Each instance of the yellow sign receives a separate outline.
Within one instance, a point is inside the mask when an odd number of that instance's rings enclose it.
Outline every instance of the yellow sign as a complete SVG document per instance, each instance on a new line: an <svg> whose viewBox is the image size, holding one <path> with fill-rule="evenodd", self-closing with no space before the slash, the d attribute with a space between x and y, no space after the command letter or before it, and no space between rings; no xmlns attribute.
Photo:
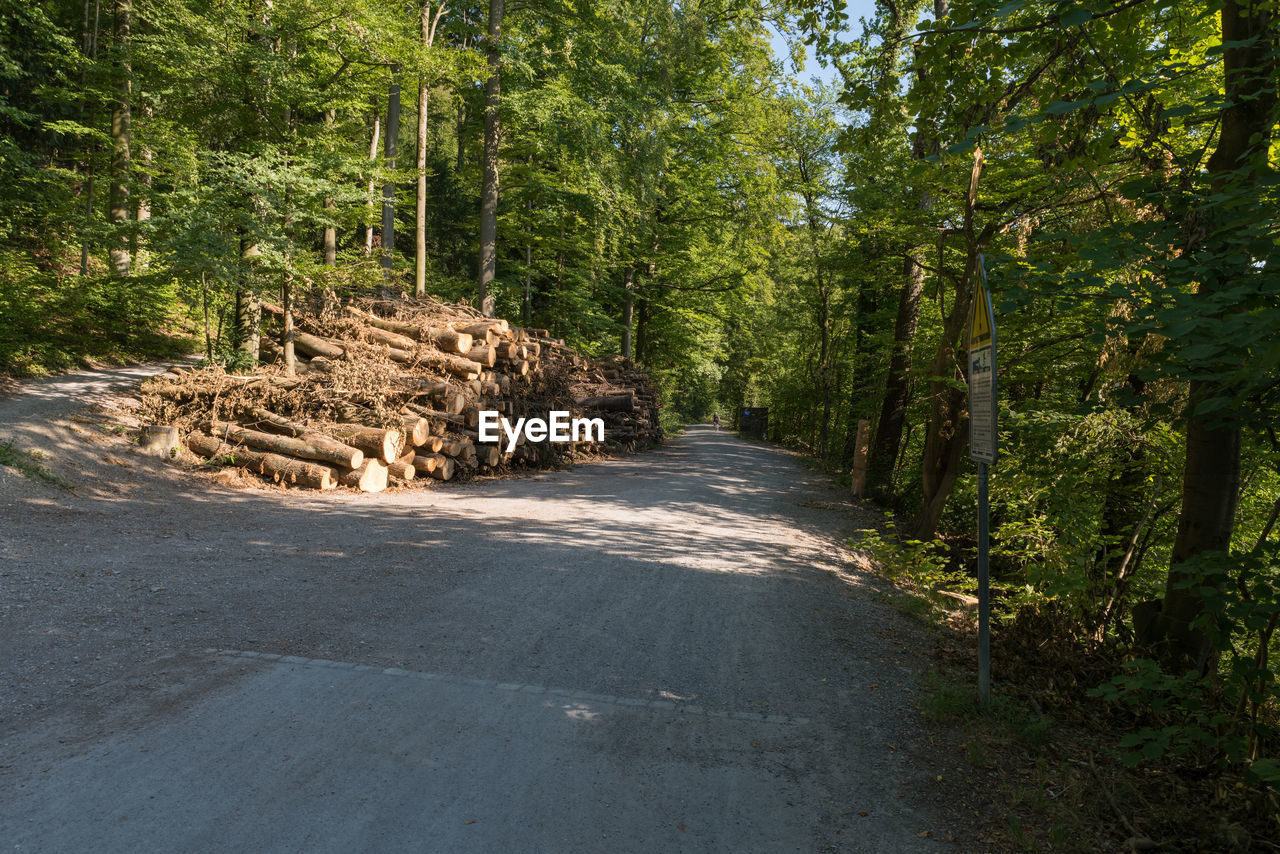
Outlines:
<svg viewBox="0 0 1280 854"><path fill-rule="evenodd" d="M993 338L990 314L990 304L985 287L978 286L975 290L971 307L969 322L969 351L984 347L991 346Z"/></svg>

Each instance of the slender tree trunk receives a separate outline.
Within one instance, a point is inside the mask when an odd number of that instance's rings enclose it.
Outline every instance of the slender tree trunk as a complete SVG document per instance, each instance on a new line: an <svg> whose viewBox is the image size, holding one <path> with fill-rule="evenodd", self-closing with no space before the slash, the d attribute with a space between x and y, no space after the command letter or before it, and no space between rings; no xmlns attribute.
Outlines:
<svg viewBox="0 0 1280 854"><path fill-rule="evenodd" d="M415 295L420 298L426 294L426 233L427 175L426 170L430 88L428 79L424 76L419 80L416 152L417 189L415 235ZM422 46L428 49L433 45L436 29L445 10L444 2L440 3L433 18L431 2L423 0L420 10L420 23Z"/></svg>
<svg viewBox="0 0 1280 854"><path fill-rule="evenodd" d="M241 281L235 293L234 320L234 332L236 349L242 352L255 363L259 359L261 305L256 289L256 273L254 269L257 259L261 254L258 245L250 238L244 235L241 239L241 260L240 269Z"/></svg>
<svg viewBox="0 0 1280 854"><path fill-rule="evenodd" d="M138 225L138 231L132 238L133 266L145 273L149 268L149 253L146 247L146 237L144 231L151 218L151 201L153 152L149 145L143 145L139 152L140 173L138 177L140 188L135 209L135 218ZM148 120L152 117L152 107L144 104L142 111L145 129Z"/></svg>
<svg viewBox="0 0 1280 854"><path fill-rule="evenodd" d="M848 408L846 415L846 436L841 458L842 465L852 471L858 445L859 423L867 417L860 404L871 397L874 392L874 384L867 372L859 372L855 369L849 383ZM873 317L878 308L876 294L871 282L865 280L859 290L857 302L857 316L861 318ZM856 359L872 349L869 325L860 322L854 335L854 358L850 364L857 365ZM843 374L837 378L835 386L838 391L843 387ZM865 495L865 479L862 491Z"/></svg>
<svg viewBox="0 0 1280 854"><path fill-rule="evenodd" d="M209 310L209 295L206 277L206 273L202 270L201 275L201 287L203 311L204 323L204 333L206 345L206 357L208 361L212 362L213 358L213 341L211 333Z"/></svg>
<svg viewBox="0 0 1280 854"><path fill-rule="evenodd" d="M427 185L426 162L427 149L426 138L428 123L429 88L425 80L419 83L417 142L417 188L415 234L415 296L420 297L425 295L426 288L427 232ZM424 32L426 27L424 16Z"/></svg>
<svg viewBox="0 0 1280 854"><path fill-rule="evenodd" d="M119 56L115 63L117 79L117 101L112 113L111 128L112 150L109 201L109 219L114 227L109 250L109 260L113 275L129 276L131 259L128 240L120 229L130 218L129 198L131 95L132 75L129 55L133 0L115 0L114 15L115 41L113 51Z"/></svg>
<svg viewBox="0 0 1280 854"><path fill-rule="evenodd" d="M903 436L906 411L910 400L910 377L914 339L917 331L925 279L923 251L918 245L909 248L904 257L903 280L894 327L894 340L881 409L868 459L868 492L883 501L892 495L895 471ZM916 122L916 130L912 143L914 158L922 160L938 151L935 123L932 119L920 115ZM894 23L893 42L908 35L918 18L919 7L913 5L908 9L900 9ZM932 209L933 199L929 191L921 190L916 205L918 212L927 213ZM928 76L928 68L922 61L913 62L917 86L924 85ZM934 20L944 18L948 12L948 0L934 0ZM898 77L894 74L892 79L895 85Z"/></svg>
<svg viewBox="0 0 1280 854"><path fill-rule="evenodd" d="M894 329L894 340L880 416L869 456L868 473L868 489L871 494L883 500L891 494L895 467L902 438L906 412L910 397L910 377L913 344L918 324L925 277L925 271L919 260L915 250L904 258L904 284L900 293Z"/></svg>
<svg viewBox="0 0 1280 854"><path fill-rule="evenodd" d="M396 181L393 174L389 174L384 185L381 230L381 261L385 280L390 281L393 266ZM400 87L399 70L398 66L393 69L391 82L389 87L387 123L384 150L384 159L389 173L394 173L396 166L400 113Z"/></svg>
<svg viewBox="0 0 1280 854"><path fill-rule="evenodd" d="M456 144L454 174L459 177L464 170L466 161L465 154L465 142L468 113L467 103L464 97L458 97L455 140Z"/></svg>
<svg viewBox="0 0 1280 854"><path fill-rule="evenodd" d="M323 258L324 264L331 267L336 266L336 226L332 219L336 216L336 203L332 196L326 195L323 205L327 221L322 231ZM336 120L336 115L333 108L325 111L325 119L326 131L331 134L333 126Z"/></svg>
<svg viewBox="0 0 1280 854"><path fill-rule="evenodd" d="M285 366L286 376L294 376L296 372L296 365L295 342L292 303L292 288L291 277L287 273L281 285L281 299L283 314L283 327L281 335L281 342Z"/></svg>
<svg viewBox="0 0 1280 854"><path fill-rule="evenodd" d="M367 183L367 193L369 200L365 228L364 254L371 257L373 248L375 209L373 199L375 184L376 165L379 149L381 122L380 112L375 109L373 116L373 124L368 158L370 171Z"/></svg>
<svg viewBox="0 0 1280 854"><path fill-rule="evenodd" d="M922 508L915 527L915 537L923 541L934 538L942 512L954 486L968 441L969 423L965 413L965 393L956 386L966 375L967 350L963 345L963 336L972 298L973 283L978 273L978 254L993 229L990 225L981 236L975 235L973 217L978 183L984 161L981 149L976 149L965 205L964 232L966 244L966 263L964 273L958 282L952 308L946 318L931 371L930 394L930 420L926 435L922 472ZM946 376L958 382L948 383Z"/></svg>
<svg viewBox="0 0 1280 854"><path fill-rule="evenodd" d="M1191 415L1187 424L1182 506L1160 617L1156 623L1159 645L1169 667L1208 673L1216 669L1217 653L1206 631L1192 625L1205 608L1196 572L1185 564L1201 552L1226 551L1230 546L1240 485L1241 428L1197 415L1194 407L1204 399L1229 391L1206 379L1190 382ZM1252 185L1265 162L1270 133L1276 119L1276 16L1267 4L1227 0L1220 9L1227 106L1223 109L1218 144L1208 163L1215 192ZM1223 261L1217 275L1200 282L1198 297L1210 304L1217 292L1232 287L1234 275L1248 274L1245 269L1233 269L1226 258L1238 252L1217 222L1210 221L1205 229L1210 250ZM1223 214L1209 213L1210 220Z"/></svg>
<svg viewBox="0 0 1280 854"><path fill-rule="evenodd" d="M623 303L621 354L624 358L629 359L633 358L633 316L635 303L634 294L634 267L629 265L626 270L624 286L624 305Z"/></svg>
<svg viewBox="0 0 1280 854"><path fill-rule="evenodd" d="M820 302L819 317L820 350L818 364L818 376L819 392L822 403L822 412L816 444L816 454L819 459L825 459L828 454L832 408L831 363L830 306L830 296L825 286L820 265L816 269Z"/></svg>
<svg viewBox="0 0 1280 854"><path fill-rule="evenodd" d="M88 275L90 248L88 232L93 223L95 211L95 143L89 142L86 146L85 160L84 209L84 231L81 241L79 274L82 278ZM84 11L83 50L86 58L96 62L100 20L100 0L93 0L91 17L89 0L85 0ZM86 110L83 121L86 126L91 126L97 122L92 109ZM86 71L82 71L81 80L82 89L88 89L87 72L88 63L86 63Z"/></svg>
<svg viewBox="0 0 1280 854"><path fill-rule="evenodd" d="M496 236L499 195L500 91L500 58L499 49L505 0L490 0L486 50L486 54L490 75L484 85L485 97L483 168L479 233L480 242L477 287L477 298L483 312L488 316L492 315L492 301L488 289L496 274Z"/></svg>
<svg viewBox="0 0 1280 854"><path fill-rule="evenodd" d="M526 245L526 272L524 280L524 297L522 309L522 321L526 326L532 324L531 268L532 266L532 249L531 245Z"/></svg>

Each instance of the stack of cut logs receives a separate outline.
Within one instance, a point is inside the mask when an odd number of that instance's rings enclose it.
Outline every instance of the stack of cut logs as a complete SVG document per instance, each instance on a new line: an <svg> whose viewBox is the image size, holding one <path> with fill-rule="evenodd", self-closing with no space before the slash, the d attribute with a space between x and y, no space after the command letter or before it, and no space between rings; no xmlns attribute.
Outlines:
<svg viewBox="0 0 1280 854"><path fill-rule="evenodd" d="M587 360L542 329L512 327L506 320L481 317L466 305L426 300L370 300L313 314L296 314L270 304L262 305L269 324L261 341L262 365L247 375L232 375L217 366L188 370L178 368L143 385L145 412L153 422L181 427L186 448L208 462L243 468L277 483L324 490L340 485L368 492L379 491L391 484L411 485L524 468L542 468L646 448L662 439L656 393L645 374L624 358ZM569 411L572 417L599 418L605 423L604 441L532 442L521 436L511 452L500 429L498 442L480 441L479 414L488 409L513 422L522 417L548 418L552 410ZM295 355L291 371L282 343L291 337Z"/></svg>

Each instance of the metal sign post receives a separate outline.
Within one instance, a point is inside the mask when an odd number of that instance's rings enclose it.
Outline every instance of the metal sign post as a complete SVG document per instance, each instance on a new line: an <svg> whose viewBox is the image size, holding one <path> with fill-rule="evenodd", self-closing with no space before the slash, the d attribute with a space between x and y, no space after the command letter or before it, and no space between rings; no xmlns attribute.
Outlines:
<svg viewBox="0 0 1280 854"><path fill-rule="evenodd" d="M998 441L996 367L996 333L993 310L987 286L983 255L978 256L982 282L975 289L969 319L968 350L968 376L970 431L970 456L978 465L978 563L979 625L978 676L980 700L985 707L990 701L990 621L988 469L996 462Z"/></svg>

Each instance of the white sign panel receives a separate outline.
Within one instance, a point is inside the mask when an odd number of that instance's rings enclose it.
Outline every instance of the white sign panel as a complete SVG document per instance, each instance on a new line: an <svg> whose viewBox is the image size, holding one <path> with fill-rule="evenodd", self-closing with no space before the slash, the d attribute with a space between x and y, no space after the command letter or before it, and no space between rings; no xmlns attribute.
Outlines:
<svg viewBox="0 0 1280 854"><path fill-rule="evenodd" d="M979 287L975 293L970 318L968 364L969 409L970 421L970 458L975 461L990 464L996 463L998 443L995 324L989 295L985 287Z"/></svg>

